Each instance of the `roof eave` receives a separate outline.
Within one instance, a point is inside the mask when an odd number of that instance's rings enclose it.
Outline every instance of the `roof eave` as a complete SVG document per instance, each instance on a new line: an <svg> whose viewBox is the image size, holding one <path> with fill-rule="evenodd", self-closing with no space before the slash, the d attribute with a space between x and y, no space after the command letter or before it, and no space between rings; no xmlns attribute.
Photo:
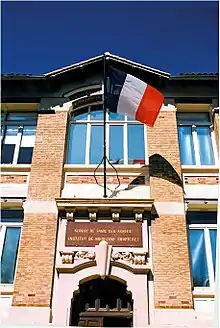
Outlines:
<svg viewBox="0 0 220 328"><path fill-rule="evenodd" d="M164 72L157 69L152 68L148 66L143 65L121 57L108 53L103 54L105 55L100 55L78 63L73 64L69 66L44 74L44 76L53 77L67 72L73 70L95 63L102 60L108 57L111 61L111 59L116 61L116 62L129 65L132 67L137 68L150 73L153 74L157 75L160 77L166 78L168 79L170 77L170 73Z"/></svg>

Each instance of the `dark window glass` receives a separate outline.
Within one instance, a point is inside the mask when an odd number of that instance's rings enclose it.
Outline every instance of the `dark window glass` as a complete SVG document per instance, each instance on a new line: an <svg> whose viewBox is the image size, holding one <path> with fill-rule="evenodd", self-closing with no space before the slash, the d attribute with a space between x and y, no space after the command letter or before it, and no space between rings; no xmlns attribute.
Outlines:
<svg viewBox="0 0 220 328"><path fill-rule="evenodd" d="M217 212L205 211L188 211L187 214L187 223L190 224L217 224Z"/></svg>
<svg viewBox="0 0 220 328"><path fill-rule="evenodd" d="M217 230L215 229L210 229L210 236L211 244L212 256L214 273L215 275L216 265L216 248L217 240L216 242L217 236Z"/></svg>
<svg viewBox="0 0 220 328"><path fill-rule="evenodd" d="M23 210L1 210L1 222L15 222L20 223L18 222L23 222Z"/></svg>
<svg viewBox="0 0 220 328"><path fill-rule="evenodd" d="M1 283L13 283L14 277L18 247L19 243L21 227L7 227L5 239L3 249L1 264Z"/></svg>
<svg viewBox="0 0 220 328"><path fill-rule="evenodd" d="M18 159L17 163L20 164L30 164L32 161L33 147L20 147Z"/></svg>
<svg viewBox="0 0 220 328"><path fill-rule="evenodd" d="M207 287L210 285L209 280L207 262L205 247L204 230L200 229L196 230L192 229L193 230L189 230L189 238L190 254L191 264L193 279L193 283L194 287Z"/></svg>
<svg viewBox="0 0 220 328"><path fill-rule="evenodd" d="M4 164L12 164L13 160L15 145L9 144L4 144L2 145L1 154L1 163Z"/></svg>

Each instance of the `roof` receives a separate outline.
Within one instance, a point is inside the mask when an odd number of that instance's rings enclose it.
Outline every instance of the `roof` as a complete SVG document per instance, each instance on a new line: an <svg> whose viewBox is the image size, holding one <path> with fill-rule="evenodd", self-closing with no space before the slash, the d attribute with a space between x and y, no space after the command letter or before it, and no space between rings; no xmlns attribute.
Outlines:
<svg viewBox="0 0 220 328"><path fill-rule="evenodd" d="M106 58L119 63L126 64L135 68L138 68L144 71L158 75L161 77L169 78L170 74L166 72L138 63L118 56L112 54L108 52L107 52L102 55L97 56L77 63L74 63L70 65L44 74L46 76L55 76L66 72L70 70L73 70L77 68L92 64L99 61L103 61L105 57Z"/></svg>

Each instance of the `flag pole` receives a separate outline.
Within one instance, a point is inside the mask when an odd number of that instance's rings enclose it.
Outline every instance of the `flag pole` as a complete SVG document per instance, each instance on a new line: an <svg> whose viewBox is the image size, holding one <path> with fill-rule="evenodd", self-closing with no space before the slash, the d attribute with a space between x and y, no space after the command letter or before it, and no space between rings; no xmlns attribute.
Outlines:
<svg viewBox="0 0 220 328"><path fill-rule="evenodd" d="M103 121L104 135L103 153L104 175L104 193L103 197L106 198L107 198L107 185L106 166L107 161L106 148L106 124L107 108L106 99L107 95L106 88L106 58L108 53L104 53L103 72L104 93L103 102L103 113L104 117Z"/></svg>

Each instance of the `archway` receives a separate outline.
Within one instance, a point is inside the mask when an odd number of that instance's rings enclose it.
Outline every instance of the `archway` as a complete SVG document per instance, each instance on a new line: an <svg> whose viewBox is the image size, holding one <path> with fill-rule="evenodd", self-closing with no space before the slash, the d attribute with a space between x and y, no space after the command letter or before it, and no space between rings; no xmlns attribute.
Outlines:
<svg viewBox="0 0 220 328"><path fill-rule="evenodd" d="M74 292L71 302L70 321L70 326L82 326L86 327L90 326L103 327L133 327L133 302L131 293L127 289L126 284L111 278L102 279L100 278L96 278L80 284L78 290Z"/></svg>

